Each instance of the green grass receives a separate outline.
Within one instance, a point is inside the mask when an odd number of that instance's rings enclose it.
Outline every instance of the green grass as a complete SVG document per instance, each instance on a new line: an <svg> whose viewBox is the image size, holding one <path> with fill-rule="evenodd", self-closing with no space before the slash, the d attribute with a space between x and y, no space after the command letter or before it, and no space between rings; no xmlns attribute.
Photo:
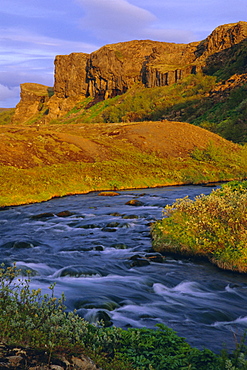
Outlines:
<svg viewBox="0 0 247 370"><path fill-rule="evenodd" d="M39 350L45 350L47 354L47 366L52 357L61 354L68 356L75 355L82 353L87 355L105 370L154 370L176 370L180 369L189 370L205 370L246 369L247 363L247 351L243 340L233 353L229 354L225 351L218 355L207 349L201 350L192 347L182 338L178 337L174 331L161 324L154 330L145 328L124 330L116 327L103 327L101 322L96 325L90 324L73 312L66 313L64 303L65 297L55 298L54 285L50 286L50 294L42 295L41 289L30 289L30 279L21 276L21 270L17 269L15 265L7 267L0 265L0 323L1 327L0 340L3 344L27 347Z"/></svg>
<svg viewBox="0 0 247 370"><path fill-rule="evenodd" d="M9 108L11 109L1 110L0 111L0 125L5 125L10 124L13 114L14 116L15 108Z"/></svg>
<svg viewBox="0 0 247 370"><path fill-rule="evenodd" d="M214 191L208 196L203 195L199 196L192 200L187 197L177 200L174 204L166 206L164 210L164 218L152 227L153 245L154 249L158 251L167 252L183 255L208 258L211 262L224 269L247 273L247 235L246 231L247 227L247 181L243 182L231 182Z"/></svg>
<svg viewBox="0 0 247 370"><path fill-rule="evenodd" d="M113 144L107 149L111 151L110 159L101 161L96 158L94 163L74 162L69 162L61 164L43 165L25 169L2 165L0 171L0 206L14 205L28 203L44 201L56 196L62 196L70 194L83 193L91 191L124 189L133 188L144 188L177 184L195 184L211 182L243 179L247 177L247 146L236 152L229 153L228 148L218 148L211 144L203 150L197 149L191 153L191 157L185 158L161 158L155 153L145 154L129 143ZM99 139L100 144L105 141Z"/></svg>

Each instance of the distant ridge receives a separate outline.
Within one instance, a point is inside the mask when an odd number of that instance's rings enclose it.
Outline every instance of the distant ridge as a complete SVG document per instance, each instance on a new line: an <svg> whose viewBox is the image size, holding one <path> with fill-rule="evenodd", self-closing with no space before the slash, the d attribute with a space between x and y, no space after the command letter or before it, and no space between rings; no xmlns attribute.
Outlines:
<svg viewBox="0 0 247 370"><path fill-rule="evenodd" d="M111 98L124 93L137 83L149 88L174 84L190 74L195 74L220 61L224 64L230 56L226 52L245 40L247 36L247 22L240 22L223 25L218 27L203 41L186 44L179 44L146 40L137 40L107 45L90 54L78 53L57 56L55 60L55 83L53 89L37 84L38 88L33 84L21 84L21 101L17 106L12 122L16 124L34 120L46 123L63 116L78 103L90 96L93 100L91 105L105 99Z"/></svg>

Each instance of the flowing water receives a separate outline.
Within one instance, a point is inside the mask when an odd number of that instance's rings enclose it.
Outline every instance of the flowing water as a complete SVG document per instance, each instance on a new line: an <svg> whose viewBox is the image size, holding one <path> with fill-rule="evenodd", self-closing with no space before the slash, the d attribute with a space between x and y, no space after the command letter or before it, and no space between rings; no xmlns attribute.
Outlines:
<svg viewBox="0 0 247 370"><path fill-rule="evenodd" d="M164 323L186 339L190 344L199 348L209 348L218 352L224 344L229 349L234 349L236 338L240 337L247 328L247 276L222 271L206 262L195 263L191 260L167 258L162 262L152 262L143 266L139 266L133 256L141 257L151 251L151 241L149 227L151 222L161 218L163 206L187 195L192 198L202 193L209 194L213 188L198 186L182 186L140 190L121 191L119 197L100 196L96 193L58 198L42 203L8 208L0 211L0 246L1 254L0 261L9 264L16 262L19 268L32 270L32 288L41 288L44 293L49 292L48 286L52 283L56 283L55 294L59 296L64 292L66 297L66 304L69 310L77 309L78 314L92 323L103 317L108 324L112 323L123 328L134 327L142 327L155 328L156 323ZM133 207L125 203L132 199L138 199L144 205ZM39 213L47 213L42 218ZM68 211L67 215L58 213Z"/></svg>

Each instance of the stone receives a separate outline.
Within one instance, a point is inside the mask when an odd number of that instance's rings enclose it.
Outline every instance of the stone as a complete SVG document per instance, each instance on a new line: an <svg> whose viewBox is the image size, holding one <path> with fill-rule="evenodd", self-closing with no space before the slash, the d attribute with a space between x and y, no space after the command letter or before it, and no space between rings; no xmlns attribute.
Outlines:
<svg viewBox="0 0 247 370"><path fill-rule="evenodd" d="M8 362L9 360L10 366L17 367L21 366L21 363L25 362L23 361L23 357L19 355L15 355L7 357Z"/></svg>
<svg viewBox="0 0 247 370"><path fill-rule="evenodd" d="M100 245L93 247L93 250L98 251L103 251L104 249L104 247Z"/></svg>
<svg viewBox="0 0 247 370"><path fill-rule="evenodd" d="M131 267L141 267L149 265L150 263L147 259L143 258L137 258L131 263Z"/></svg>
<svg viewBox="0 0 247 370"><path fill-rule="evenodd" d="M122 218L125 219L138 219L138 216L133 214L131 215L123 215Z"/></svg>
<svg viewBox="0 0 247 370"><path fill-rule="evenodd" d="M145 255L145 259L146 258L151 262L162 263L164 262L164 258L166 258L159 253L146 253Z"/></svg>
<svg viewBox="0 0 247 370"><path fill-rule="evenodd" d="M105 227L101 229L103 232L115 232L118 231L114 228L109 227Z"/></svg>
<svg viewBox="0 0 247 370"><path fill-rule="evenodd" d="M119 196L120 194L116 192L111 192L107 191L109 192L101 192L97 195L100 196Z"/></svg>
<svg viewBox="0 0 247 370"><path fill-rule="evenodd" d="M113 212L113 213L108 214L115 217L121 217L122 215L121 214L117 212Z"/></svg>
<svg viewBox="0 0 247 370"><path fill-rule="evenodd" d="M102 321L105 327L108 327L112 325L112 322L110 317L108 313L103 310L99 310L96 315L96 318L98 322L101 322Z"/></svg>
<svg viewBox="0 0 247 370"><path fill-rule="evenodd" d="M122 243L116 243L114 245L113 243L110 247L112 248L119 249L127 249L128 248L126 244Z"/></svg>
<svg viewBox="0 0 247 370"><path fill-rule="evenodd" d="M139 207L139 206L143 206L144 204L144 203L136 199L133 199L125 203L127 205Z"/></svg>
<svg viewBox="0 0 247 370"><path fill-rule="evenodd" d="M31 219L40 219L54 217L54 214L49 212L45 212L47 213L42 213L35 215L31 216Z"/></svg>
<svg viewBox="0 0 247 370"><path fill-rule="evenodd" d="M13 243L12 247L16 249L27 249L34 248L34 245L32 243L28 242L17 241Z"/></svg>
<svg viewBox="0 0 247 370"><path fill-rule="evenodd" d="M68 217L73 215L74 213L71 212L66 210L67 211L62 211L56 214L56 216L61 217Z"/></svg>
<svg viewBox="0 0 247 370"><path fill-rule="evenodd" d="M87 357L83 355L82 355L79 357L72 356L71 362L72 362L73 369L88 370L99 370L99 367L98 367Z"/></svg>
<svg viewBox="0 0 247 370"><path fill-rule="evenodd" d="M142 256L138 254L132 256L128 259L132 260L136 260L142 258Z"/></svg>
<svg viewBox="0 0 247 370"><path fill-rule="evenodd" d="M115 228L119 226L119 222L111 222L107 224L106 227L113 228Z"/></svg>

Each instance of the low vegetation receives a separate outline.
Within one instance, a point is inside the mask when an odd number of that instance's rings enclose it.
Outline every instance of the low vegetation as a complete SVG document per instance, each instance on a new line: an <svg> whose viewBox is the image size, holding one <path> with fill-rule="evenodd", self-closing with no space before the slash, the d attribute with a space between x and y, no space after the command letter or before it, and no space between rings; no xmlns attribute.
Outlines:
<svg viewBox="0 0 247 370"><path fill-rule="evenodd" d="M242 182L230 182L215 190L208 196L203 195L199 196L192 200L187 197L177 200L174 204L166 206L164 210L164 218L153 225L152 232L154 249L158 251L188 256L201 257L205 257L221 268L246 273L247 267L247 181Z"/></svg>
<svg viewBox="0 0 247 370"><path fill-rule="evenodd" d="M55 130L38 131L26 129L22 129L14 133L4 131L5 139L0 143L3 147L0 158L2 162L0 174L0 206L5 206L44 201L56 196L61 196L92 191L113 190L187 184L194 184L233 180L241 180L247 177L247 147L242 147L225 141L214 135L205 147L206 141L210 139L207 132L188 124L179 124L173 123L164 123L163 135L157 136L158 128L155 123L126 125L122 124L102 127L95 130L94 125L90 126L93 132L85 133L86 127L73 126L73 131L66 130L59 136ZM195 147L190 140L193 134L197 143L201 142L204 147ZM84 136L76 136L74 132L84 132ZM184 141L184 132L188 134L188 139ZM169 135L167 140L168 129Z"/></svg>
<svg viewBox="0 0 247 370"><path fill-rule="evenodd" d="M246 119L247 113L246 92L247 86L246 79L240 83L237 76L233 77L237 83L228 82L226 78L230 78L230 73L234 64L229 62L227 66L220 66L217 71L209 70L214 75L199 74L192 74L173 85L153 88L146 88L139 84L137 84L127 91L125 94L90 105L91 98L86 99L80 103L65 116L56 121L56 123L89 123L100 122L104 123L113 122L126 122L157 121L165 119L186 122L205 128L220 135L228 140L238 143L243 143L247 142L247 124ZM90 107L85 109L88 103Z"/></svg>
<svg viewBox="0 0 247 370"><path fill-rule="evenodd" d="M177 104L181 104L185 102L202 99L216 84L216 78L211 76L205 76L201 74L190 75L177 83L169 86L150 88L146 88L141 84L136 84L124 94L107 100L101 101L85 110L85 102L89 103L91 98L88 98L69 112L64 120L77 123L82 122L100 122L104 123L111 122L135 122L148 120L153 121L167 118L166 110Z"/></svg>
<svg viewBox="0 0 247 370"><path fill-rule="evenodd" d="M3 344L30 347L38 350L45 349L48 354L48 364L52 356L64 355L68 357L82 353L91 357L93 361L106 370L128 370L137 369L141 370L186 369L194 370L247 369L247 352L244 343L240 344L232 354L223 353L218 356L208 349L200 350L193 348L182 338L178 337L174 331L163 325L158 325L157 330L145 329L132 329L125 330L114 327L105 328L99 323L95 325L90 324L73 312L66 313L64 303L64 296L57 299L54 295L54 286L50 286L51 294L43 295L40 289L30 289L30 279L22 277L16 266L8 267L2 265L0 269L0 323L1 327L0 340Z"/></svg>
<svg viewBox="0 0 247 370"><path fill-rule="evenodd" d="M5 108L7 109L0 108L0 125L6 125L11 123L11 120L14 114L15 110L14 108L8 108L10 109Z"/></svg>

